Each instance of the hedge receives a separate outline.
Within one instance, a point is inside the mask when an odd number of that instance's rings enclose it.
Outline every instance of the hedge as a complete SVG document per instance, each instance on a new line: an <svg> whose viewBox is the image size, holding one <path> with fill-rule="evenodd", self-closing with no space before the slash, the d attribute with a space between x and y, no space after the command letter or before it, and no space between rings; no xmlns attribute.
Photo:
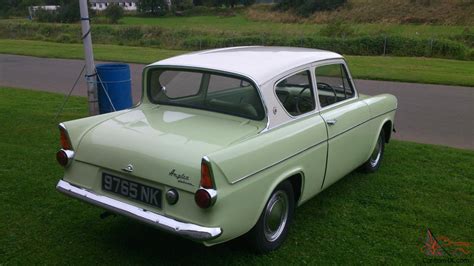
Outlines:
<svg viewBox="0 0 474 266"><path fill-rule="evenodd" d="M204 32L189 30L170 30L155 26L128 26L94 25L92 31L93 42L97 43L136 46L145 46L175 49L197 50L221 47L251 45L293 46L323 49L349 55L384 55L445 58L474 60L473 50L464 43L456 40L412 38L392 35L388 36L367 35L347 38L324 37L319 35L305 36L258 35L254 33ZM68 24L31 23L6 22L8 23L0 23L0 38L13 39L27 39L60 42L80 42L80 25Z"/></svg>

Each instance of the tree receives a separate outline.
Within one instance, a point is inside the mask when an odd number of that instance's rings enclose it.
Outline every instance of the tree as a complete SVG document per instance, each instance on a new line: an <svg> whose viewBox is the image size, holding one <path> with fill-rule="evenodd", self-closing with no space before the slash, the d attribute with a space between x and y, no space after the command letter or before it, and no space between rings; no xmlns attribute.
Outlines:
<svg viewBox="0 0 474 266"><path fill-rule="evenodd" d="M158 15L164 15L166 12L168 8L167 3L166 5L165 0L140 0L138 3L138 8L139 12L143 14Z"/></svg>
<svg viewBox="0 0 474 266"><path fill-rule="evenodd" d="M123 8L116 4L109 4L105 11L105 15L109 22L115 24L123 17L124 12Z"/></svg>
<svg viewBox="0 0 474 266"><path fill-rule="evenodd" d="M178 10L180 11L189 9L193 7L193 1L191 0L174 0L172 1L171 1L174 10Z"/></svg>
<svg viewBox="0 0 474 266"><path fill-rule="evenodd" d="M250 6L254 4L255 4L256 0L241 0L241 3L245 6Z"/></svg>
<svg viewBox="0 0 474 266"><path fill-rule="evenodd" d="M307 16L312 14L313 12L318 11L333 10L341 6L347 2L347 0L282 0L277 6L278 9L283 10L294 10L299 14Z"/></svg>
<svg viewBox="0 0 474 266"><path fill-rule="evenodd" d="M42 0L0 0L0 18L2 17L15 16L20 16L27 15L28 13L28 7L31 6L40 5L42 4Z"/></svg>
<svg viewBox="0 0 474 266"><path fill-rule="evenodd" d="M65 0L61 1L59 9L57 11L57 22L64 23L69 23L76 22L80 20L80 16L79 1L77 0Z"/></svg>

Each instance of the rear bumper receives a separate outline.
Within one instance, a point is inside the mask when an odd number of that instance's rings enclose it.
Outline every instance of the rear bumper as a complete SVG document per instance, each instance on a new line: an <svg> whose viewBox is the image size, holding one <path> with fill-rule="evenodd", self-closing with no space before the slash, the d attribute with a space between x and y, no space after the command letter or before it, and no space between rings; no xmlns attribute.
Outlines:
<svg viewBox="0 0 474 266"><path fill-rule="evenodd" d="M148 223L162 230L196 241L204 241L213 239L221 235L223 229L216 227L205 227L193 224L181 222L150 211L145 210L109 197L96 194L81 188L72 185L64 180L60 180L56 186L57 190L69 196L79 199L106 209L119 214Z"/></svg>

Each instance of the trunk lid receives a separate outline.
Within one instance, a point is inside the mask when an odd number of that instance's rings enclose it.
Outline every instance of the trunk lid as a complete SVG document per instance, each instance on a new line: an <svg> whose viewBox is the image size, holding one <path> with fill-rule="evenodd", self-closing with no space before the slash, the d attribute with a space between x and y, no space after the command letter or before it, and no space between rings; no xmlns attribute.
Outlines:
<svg viewBox="0 0 474 266"><path fill-rule="evenodd" d="M186 108L167 106L149 108L139 108L100 123L88 132L82 139L76 151L75 159L80 161L99 166L104 172L114 171L126 174L123 169L129 165L133 165L133 171L127 174L131 176L193 192L199 187L200 175L200 165L202 157L210 153L221 149L242 139L258 133L261 129L263 122L257 122L242 118L204 111Z"/></svg>

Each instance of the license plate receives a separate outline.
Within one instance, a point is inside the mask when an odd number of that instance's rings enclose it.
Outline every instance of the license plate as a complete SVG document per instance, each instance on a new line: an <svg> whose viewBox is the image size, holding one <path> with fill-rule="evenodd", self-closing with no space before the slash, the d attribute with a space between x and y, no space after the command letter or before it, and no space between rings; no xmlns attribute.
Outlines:
<svg viewBox="0 0 474 266"><path fill-rule="evenodd" d="M155 188L131 181L115 176L106 173L102 173L102 189L106 191L110 192L132 199L154 206L161 208L161 195L162 193L160 189Z"/></svg>

